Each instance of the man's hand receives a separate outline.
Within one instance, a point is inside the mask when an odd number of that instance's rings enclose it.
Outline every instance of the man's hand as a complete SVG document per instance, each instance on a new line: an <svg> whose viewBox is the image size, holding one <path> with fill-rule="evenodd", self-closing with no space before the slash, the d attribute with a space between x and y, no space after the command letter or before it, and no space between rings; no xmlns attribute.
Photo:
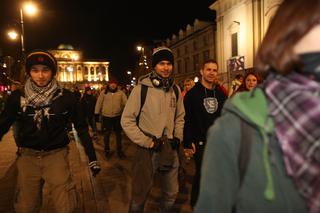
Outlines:
<svg viewBox="0 0 320 213"><path fill-rule="evenodd" d="M195 154L196 150L195 144L193 143L192 142L192 147L190 148L184 149L185 155L189 160L194 154Z"/></svg>
<svg viewBox="0 0 320 213"><path fill-rule="evenodd" d="M92 161L89 163L89 167L92 173L93 178L94 177L100 172L101 168L98 162L99 161Z"/></svg>
<svg viewBox="0 0 320 213"><path fill-rule="evenodd" d="M152 143L149 148L155 151L155 152L159 152L161 149L161 143L162 143L161 139L156 139L158 138L154 137L151 139L153 140Z"/></svg>

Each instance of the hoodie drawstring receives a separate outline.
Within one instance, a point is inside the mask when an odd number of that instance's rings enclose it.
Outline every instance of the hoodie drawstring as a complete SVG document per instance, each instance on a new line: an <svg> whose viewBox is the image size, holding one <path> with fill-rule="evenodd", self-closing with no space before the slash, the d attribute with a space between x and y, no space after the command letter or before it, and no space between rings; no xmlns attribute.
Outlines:
<svg viewBox="0 0 320 213"><path fill-rule="evenodd" d="M263 156L262 154L263 159L264 169L266 174L267 182L266 187L264 193L264 197L268 200L272 200L275 198L275 194L274 190L273 179L270 164L268 150L269 142L268 137L264 131L260 130L261 133L263 138Z"/></svg>

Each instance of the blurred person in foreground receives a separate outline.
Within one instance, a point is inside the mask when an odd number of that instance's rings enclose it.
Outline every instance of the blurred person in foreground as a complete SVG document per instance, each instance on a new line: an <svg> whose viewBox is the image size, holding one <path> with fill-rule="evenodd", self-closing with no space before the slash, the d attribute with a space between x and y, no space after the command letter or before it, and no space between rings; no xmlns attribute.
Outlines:
<svg viewBox="0 0 320 213"><path fill-rule="evenodd" d="M256 64L256 70L269 73L263 84L248 92L239 93L226 103L222 117L209 129L208 140L203 163L200 196L196 208L196 212L218 212L231 213L232 209L238 213L250 212L268 213L272 212L291 213L320 213L320 128L320 82L320 41L320 0L310 0L306 3L300 0L284 0L273 19L271 23L257 55ZM247 151L248 162L244 173L240 173L239 159L241 159L241 137L247 133L246 141L251 141Z"/></svg>
<svg viewBox="0 0 320 213"><path fill-rule="evenodd" d="M89 159L89 166L94 176L100 171L91 139L88 133L88 127L82 115L82 110L80 104L71 92L61 88L55 77L57 70L57 63L53 55L45 51L39 50L30 53L26 59L26 70L28 78L24 86L21 90L16 90L9 96L4 110L0 117L0 140L6 132L8 132L11 125L16 121L15 125L17 134L15 138L19 146L16 159L18 173L17 180L16 198L14 207L16 212L39 212L42 204L42 191L45 182L48 186L48 189L56 212L70 213L75 211L78 207L77 199L76 188L71 176L68 158L68 146L69 140L66 128L70 119L73 122Z"/></svg>

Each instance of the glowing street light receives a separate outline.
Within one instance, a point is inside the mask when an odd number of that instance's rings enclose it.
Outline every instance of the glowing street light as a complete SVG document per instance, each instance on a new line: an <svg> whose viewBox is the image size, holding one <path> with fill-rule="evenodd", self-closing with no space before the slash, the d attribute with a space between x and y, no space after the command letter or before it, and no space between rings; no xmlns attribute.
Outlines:
<svg viewBox="0 0 320 213"><path fill-rule="evenodd" d="M14 30L9 30L7 34L8 35L10 39L15 40L17 39L18 35L18 33Z"/></svg>
<svg viewBox="0 0 320 213"><path fill-rule="evenodd" d="M139 68L138 77L142 75L146 74L146 71L147 73L149 68L147 60L147 55L145 53L145 48L141 45L137 45L139 46L136 46L137 51L141 52L141 55L138 62Z"/></svg>
<svg viewBox="0 0 320 213"><path fill-rule="evenodd" d="M137 48L138 51L144 51L144 48L142 46L138 45Z"/></svg>
<svg viewBox="0 0 320 213"><path fill-rule="evenodd" d="M20 38L21 36L21 49L24 56L25 51L24 36L24 11L27 14L32 16L36 14L38 10L35 4L31 2L27 2L23 4L23 5L20 9L20 19L21 33Z"/></svg>
<svg viewBox="0 0 320 213"><path fill-rule="evenodd" d="M36 14L37 14L38 10L38 9L34 3L32 2L26 2L25 4L24 2L23 8L26 13L32 16Z"/></svg>

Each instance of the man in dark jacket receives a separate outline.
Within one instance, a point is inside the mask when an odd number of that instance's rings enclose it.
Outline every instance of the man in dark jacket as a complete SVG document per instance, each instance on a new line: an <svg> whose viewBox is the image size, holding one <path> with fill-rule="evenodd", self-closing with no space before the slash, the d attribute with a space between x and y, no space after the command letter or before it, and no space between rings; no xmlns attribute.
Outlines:
<svg viewBox="0 0 320 213"><path fill-rule="evenodd" d="M218 85L218 66L216 61L210 59L204 63L200 71L202 77L200 82L197 83L186 95L184 99L185 115L184 138L184 147L185 145L187 155L194 154L194 157L196 170L193 182L191 196L191 206L193 207L197 200L199 192L200 175L201 165L204 148L205 147L207 130L220 115L222 107L227 97L223 90Z"/></svg>
<svg viewBox="0 0 320 213"><path fill-rule="evenodd" d="M85 118L88 124L91 128L93 132L93 138L96 139L97 139L97 130L94 112L97 99L92 93L92 91L90 87L86 87L85 90L85 91L80 101L83 109L84 115Z"/></svg>
<svg viewBox="0 0 320 213"><path fill-rule="evenodd" d="M15 202L15 208L16 212L39 212L41 205L41 198L43 183L48 183L49 189L56 211L63 212L73 212L77 207L77 198L75 185L72 180L70 170L68 163L68 146L69 140L66 129L68 122L72 121L88 156L91 171L95 176L100 170L91 139L88 133L88 127L82 115L81 105L70 91L61 88L55 78L57 67L57 63L54 57L50 53L43 51L36 51L29 54L26 59L26 70L28 78L22 91L18 90L14 91L9 97L4 110L0 117L0 140L9 129L12 124L16 121L16 130L18 134L16 136L17 144L19 144L17 162L18 175L17 180L17 194Z"/></svg>

